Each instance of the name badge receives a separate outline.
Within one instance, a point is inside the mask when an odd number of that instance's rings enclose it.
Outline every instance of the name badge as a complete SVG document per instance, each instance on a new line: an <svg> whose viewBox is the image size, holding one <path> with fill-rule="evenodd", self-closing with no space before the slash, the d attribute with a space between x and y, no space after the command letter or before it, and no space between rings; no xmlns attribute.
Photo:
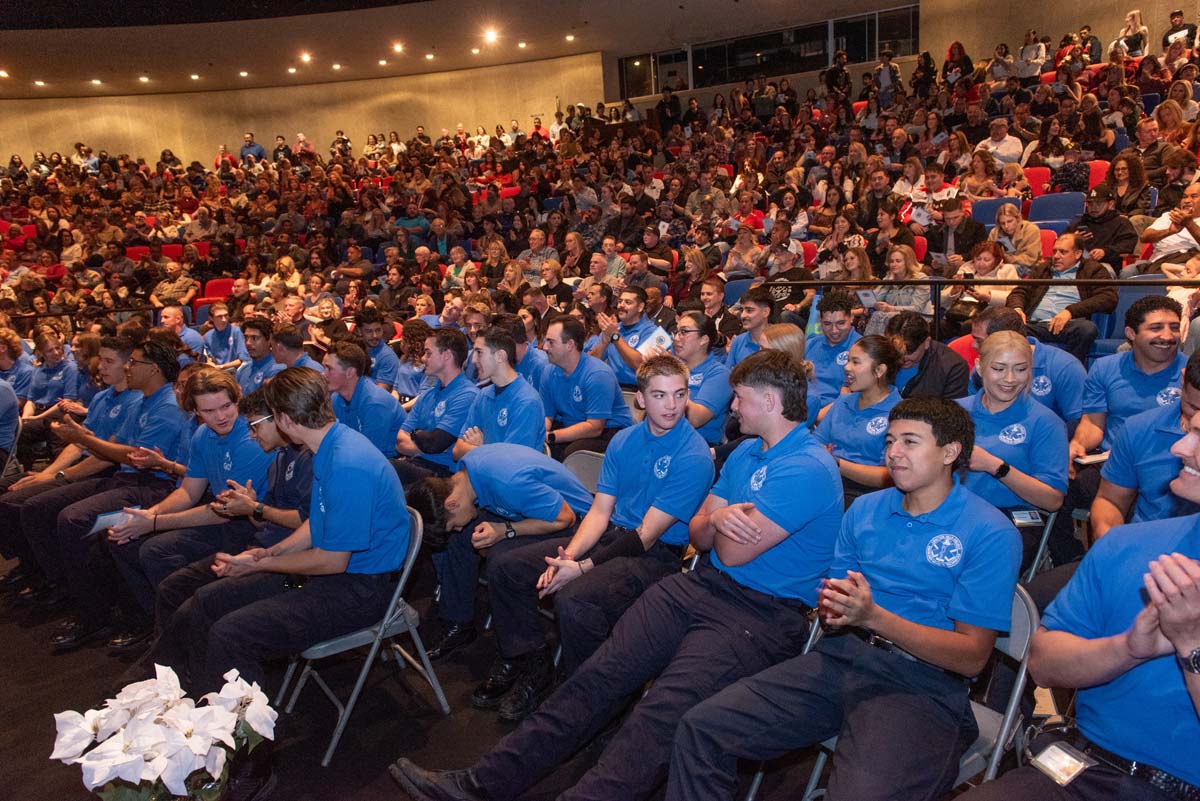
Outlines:
<svg viewBox="0 0 1200 801"><path fill-rule="evenodd" d="M1056 782L1059 786L1065 786L1071 783L1081 773L1089 767L1094 766L1096 762L1072 746L1064 742L1056 742L1047 747L1031 760L1033 765Z"/></svg>

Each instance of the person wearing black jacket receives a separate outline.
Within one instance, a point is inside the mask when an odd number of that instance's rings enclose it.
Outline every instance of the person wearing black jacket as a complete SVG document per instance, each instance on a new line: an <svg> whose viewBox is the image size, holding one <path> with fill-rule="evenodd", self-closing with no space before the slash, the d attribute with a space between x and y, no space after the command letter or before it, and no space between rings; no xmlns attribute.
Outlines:
<svg viewBox="0 0 1200 801"><path fill-rule="evenodd" d="M987 240L987 231L984 225L965 214L961 198L952 197L939 202L938 209L942 214L942 221L926 231L927 247L924 262L947 277L955 272L965 262L969 260L976 245Z"/></svg>
<svg viewBox="0 0 1200 801"><path fill-rule="evenodd" d="M888 321L886 331L888 336L901 338L904 345L904 354L895 384L902 398L923 397L939 397L949 400L966 397L968 392L970 369L966 361L944 344L932 339L928 322L917 312L905 311L897 314Z"/></svg>
<svg viewBox="0 0 1200 801"><path fill-rule="evenodd" d="M1091 188L1085 200L1085 213L1074 219L1067 228L1067 232L1077 234L1083 247L1091 258L1109 267L1114 275L1121 270L1124 254L1138 253L1138 235L1128 218L1116 211L1111 192L1103 183Z"/></svg>

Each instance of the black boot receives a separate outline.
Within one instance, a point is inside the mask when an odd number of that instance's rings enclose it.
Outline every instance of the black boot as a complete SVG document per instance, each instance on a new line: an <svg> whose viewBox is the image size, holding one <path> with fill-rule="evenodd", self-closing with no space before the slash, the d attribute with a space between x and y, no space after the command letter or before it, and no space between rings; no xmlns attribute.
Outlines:
<svg viewBox="0 0 1200 801"><path fill-rule="evenodd" d="M469 770L445 771L435 771L425 770L406 758L402 758L389 767L389 773L413 801L487 801L487 795L478 784Z"/></svg>
<svg viewBox="0 0 1200 801"><path fill-rule="evenodd" d="M452 623L448 624L441 636L427 651L427 655L431 661L436 661L445 657L454 651L474 641L477 635L473 623Z"/></svg>
<svg viewBox="0 0 1200 801"><path fill-rule="evenodd" d="M512 722L520 721L538 706L553 685L554 669L550 648L543 646L525 657L520 675L512 688L505 696L500 705L498 714L501 719Z"/></svg>
<svg viewBox="0 0 1200 801"><path fill-rule="evenodd" d="M475 690L470 701L475 708L490 709L499 706L503 698L515 684L521 672L521 659L507 659L499 655L494 663L488 676Z"/></svg>

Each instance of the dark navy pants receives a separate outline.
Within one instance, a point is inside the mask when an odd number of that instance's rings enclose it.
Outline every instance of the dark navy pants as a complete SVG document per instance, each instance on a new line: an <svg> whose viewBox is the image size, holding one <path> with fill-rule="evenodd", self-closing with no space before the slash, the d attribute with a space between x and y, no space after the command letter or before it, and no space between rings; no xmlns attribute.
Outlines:
<svg viewBox="0 0 1200 801"><path fill-rule="evenodd" d="M694 572L671 575L649 588L618 621L606 642L512 733L503 739L474 765L475 776L493 801L512 801L591 740L649 681L653 683L606 747L598 762L559 799L606 801L617 799L632 801L648 797L666 777L672 735L682 714L740 678L754 674L801 651L809 628L804 605L772 598L740 585L705 563Z"/></svg>
<svg viewBox="0 0 1200 801"><path fill-rule="evenodd" d="M569 675L599 648L621 616L648 587L682 568L679 555L660 541L640 557L620 557L601 564L570 582L552 596L562 645L562 667L564 675ZM545 645L544 620L538 612L537 580L546 569L545 556L557 556L558 547L569 544L570 537L556 537L509 550L489 557L488 578L494 630L501 655L511 660ZM591 551L609 544L618 534L610 528Z"/></svg>
<svg viewBox="0 0 1200 801"><path fill-rule="evenodd" d="M950 789L957 775L960 754L978 736L965 681L927 665L872 647L849 633L824 637L810 653L796 657L736 683L684 715L675 734L667 801L733 799L737 789L737 759L765 760L839 736L826 797L835 801L872 801L936 799Z"/></svg>
<svg viewBox="0 0 1200 801"><path fill-rule="evenodd" d="M1102 762L1084 771L1066 787L1061 787L1033 765L1026 765L1007 772L991 782L987 782L959 797L959 801L1010 801L1015 798L1024 801L1170 801L1174 797L1157 789L1141 779L1129 776ZM1035 739L1031 745L1031 752L1037 754L1054 742L1064 739L1060 734L1048 733Z"/></svg>

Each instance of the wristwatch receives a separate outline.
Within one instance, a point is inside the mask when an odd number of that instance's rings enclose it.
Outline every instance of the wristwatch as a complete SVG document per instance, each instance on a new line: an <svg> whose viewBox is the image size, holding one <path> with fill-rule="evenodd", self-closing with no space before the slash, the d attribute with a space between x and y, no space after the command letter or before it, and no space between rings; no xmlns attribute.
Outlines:
<svg viewBox="0 0 1200 801"><path fill-rule="evenodd" d="M1177 659L1181 667L1185 672L1195 674L1200 674L1200 648L1196 648L1186 657L1177 655Z"/></svg>
<svg viewBox="0 0 1200 801"><path fill-rule="evenodd" d="M992 475L998 480L1004 479L1009 473L1011 469L1011 465L1007 462L1003 462Z"/></svg>
<svg viewBox="0 0 1200 801"><path fill-rule="evenodd" d="M620 337L620 333L615 333L609 336L610 342L615 343L619 341Z"/></svg>
<svg viewBox="0 0 1200 801"><path fill-rule="evenodd" d="M557 439L556 432L552 431L547 433L546 437L546 441L548 445L554 445Z"/></svg>
<svg viewBox="0 0 1200 801"><path fill-rule="evenodd" d="M517 533L514 528L511 522L505 522L505 539L512 539L516 537Z"/></svg>
<svg viewBox="0 0 1200 801"><path fill-rule="evenodd" d="M55 473L54 478L57 480L61 481L66 479L65 471L60 470Z"/></svg>
<svg viewBox="0 0 1200 801"><path fill-rule="evenodd" d="M257 521L262 521L264 518L265 507L263 502L258 502L254 508L252 515L253 519Z"/></svg>

